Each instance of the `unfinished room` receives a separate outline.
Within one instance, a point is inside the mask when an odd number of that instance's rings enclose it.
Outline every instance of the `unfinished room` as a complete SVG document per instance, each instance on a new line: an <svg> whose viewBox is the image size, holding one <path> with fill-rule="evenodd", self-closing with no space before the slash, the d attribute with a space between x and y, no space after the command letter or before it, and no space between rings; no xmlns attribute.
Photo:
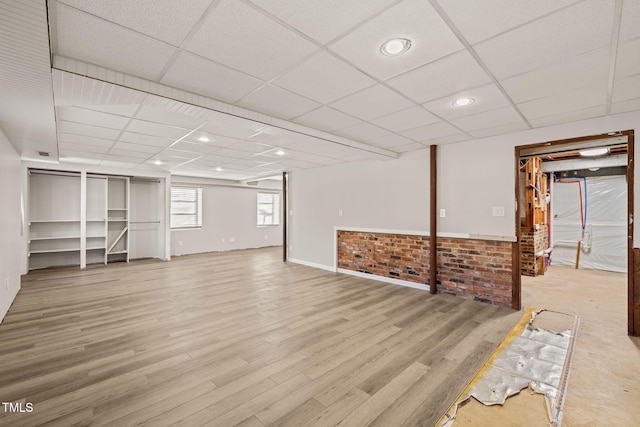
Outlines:
<svg viewBox="0 0 640 427"><path fill-rule="evenodd" d="M325 0L0 0L0 426L442 426L637 426L640 413L640 236L633 211L640 203L634 136L640 121L640 0Z"/></svg>

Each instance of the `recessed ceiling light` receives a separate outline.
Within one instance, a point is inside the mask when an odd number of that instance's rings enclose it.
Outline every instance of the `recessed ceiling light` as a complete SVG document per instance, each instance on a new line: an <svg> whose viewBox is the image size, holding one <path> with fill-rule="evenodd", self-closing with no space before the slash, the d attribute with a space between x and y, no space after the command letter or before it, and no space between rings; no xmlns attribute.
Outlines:
<svg viewBox="0 0 640 427"><path fill-rule="evenodd" d="M407 39L401 38L395 38L389 40L382 44L380 50L384 55L389 56L397 56L403 54L408 51L411 47L411 41Z"/></svg>
<svg viewBox="0 0 640 427"><path fill-rule="evenodd" d="M460 107L469 105L474 103L475 99L467 97L463 97L458 99L457 99L451 104L455 107Z"/></svg>
<svg viewBox="0 0 640 427"><path fill-rule="evenodd" d="M152 162L156 165L161 165L164 163L160 160L155 160Z"/></svg>
<svg viewBox="0 0 640 427"><path fill-rule="evenodd" d="M210 140L209 138L205 136L200 136L202 137L198 137L197 140L201 142L209 142Z"/></svg>
<svg viewBox="0 0 640 427"><path fill-rule="evenodd" d="M285 151L281 149L279 149L274 153L280 156L284 156L285 155Z"/></svg>
<svg viewBox="0 0 640 427"><path fill-rule="evenodd" d="M215 170L219 172L223 171L224 170L220 167L216 167Z"/></svg>
<svg viewBox="0 0 640 427"><path fill-rule="evenodd" d="M604 155L609 153L609 148L605 147L599 147L601 148L596 148L584 150L580 150L579 153L582 156L588 157L592 157Z"/></svg>

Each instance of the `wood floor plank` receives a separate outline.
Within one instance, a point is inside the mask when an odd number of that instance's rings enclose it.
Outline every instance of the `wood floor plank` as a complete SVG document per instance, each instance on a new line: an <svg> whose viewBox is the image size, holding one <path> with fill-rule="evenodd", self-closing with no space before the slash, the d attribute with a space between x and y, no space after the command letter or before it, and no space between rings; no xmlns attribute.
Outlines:
<svg viewBox="0 0 640 427"><path fill-rule="evenodd" d="M22 278L22 288L0 327L0 398L4 401L33 403L32 413L0 413L0 426L67 425L117 426L222 425L264 426L401 425L433 425L457 390L461 390L517 319L508 316L512 311L471 301L282 262L278 247L175 257L170 263L149 259L109 265L93 265L82 271L75 268L55 268L33 271Z"/></svg>

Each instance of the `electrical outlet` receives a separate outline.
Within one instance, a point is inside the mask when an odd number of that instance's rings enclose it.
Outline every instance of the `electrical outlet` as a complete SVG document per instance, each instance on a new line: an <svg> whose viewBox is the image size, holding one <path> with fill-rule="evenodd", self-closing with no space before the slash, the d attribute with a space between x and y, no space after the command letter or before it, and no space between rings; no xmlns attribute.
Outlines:
<svg viewBox="0 0 640 427"><path fill-rule="evenodd" d="M235 237L230 237L229 240L230 243L234 243L235 241Z"/></svg>
<svg viewBox="0 0 640 427"><path fill-rule="evenodd" d="M338 216L341 217L343 216L343 211L344 210L340 209L338 211Z"/></svg>
<svg viewBox="0 0 640 427"><path fill-rule="evenodd" d="M266 240L268 240L268 235L265 235L264 238Z"/></svg>
<svg viewBox="0 0 640 427"><path fill-rule="evenodd" d="M290 216L293 216L294 215L294 211L292 210L290 210Z"/></svg>
<svg viewBox="0 0 640 427"><path fill-rule="evenodd" d="M505 215L505 211L503 206L494 206L493 209L493 216L496 217L504 217Z"/></svg>
<svg viewBox="0 0 640 427"><path fill-rule="evenodd" d="M443 218L446 217L446 210L444 209L440 209L439 214L439 216Z"/></svg>
<svg viewBox="0 0 640 427"><path fill-rule="evenodd" d="M222 243L226 243L226 239L224 238L221 239Z"/></svg>
<svg viewBox="0 0 640 427"><path fill-rule="evenodd" d="M183 241L179 240L181 241L178 241L178 245L179 247L183 246Z"/></svg>

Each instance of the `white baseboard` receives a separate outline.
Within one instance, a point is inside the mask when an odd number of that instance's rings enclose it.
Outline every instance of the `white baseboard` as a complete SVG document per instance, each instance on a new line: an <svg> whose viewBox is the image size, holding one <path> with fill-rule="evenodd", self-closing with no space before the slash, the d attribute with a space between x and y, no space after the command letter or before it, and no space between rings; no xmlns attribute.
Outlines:
<svg viewBox="0 0 640 427"><path fill-rule="evenodd" d="M338 268L336 272L346 274L368 279L375 280L392 284L408 287L429 291L430 287L429 285L416 283L403 280L396 279L365 273L355 271L346 269Z"/></svg>
<svg viewBox="0 0 640 427"><path fill-rule="evenodd" d="M307 261L297 259L293 258L288 258L287 261L297 264L299 264L307 266L324 270L336 273L336 269L333 267Z"/></svg>

